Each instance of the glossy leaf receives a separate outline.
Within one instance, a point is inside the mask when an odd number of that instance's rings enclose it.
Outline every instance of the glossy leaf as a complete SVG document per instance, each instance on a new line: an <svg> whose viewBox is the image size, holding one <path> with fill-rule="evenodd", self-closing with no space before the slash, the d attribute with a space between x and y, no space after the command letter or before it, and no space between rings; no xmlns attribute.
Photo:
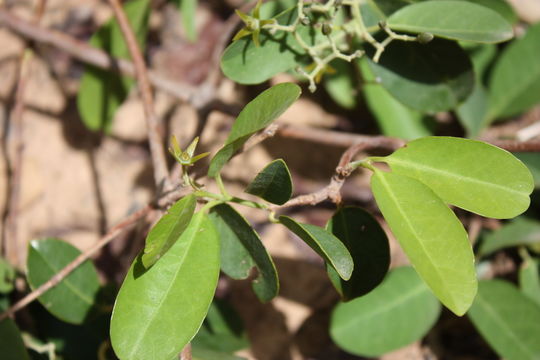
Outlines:
<svg viewBox="0 0 540 360"><path fill-rule="evenodd" d="M0 294L6 294L12 291L14 286L14 283L16 275L15 270L4 258L0 257Z"/></svg>
<svg viewBox="0 0 540 360"><path fill-rule="evenodd" d="M226 204L221 204L212 208L210 217L220 235L221 247L221 268L224 273L234 279L244 279L248 277L252 268L256 266L258 273L258 277L254 280L252 285L255 293L261 301L266 302L277 296L279 289L279 285L278 276L273 261L263 245L258 235L249 223L235 210L230 206Z"/></svg>
<svg viewBox="0 0 540 360"><path fill-rule="evenodd" d="M350 253L342 241L326 230L315 225L299 223L287 216L281 215L278 220L282 224L299 237L326 261L338 274L342 279L346 280L350 279L353 271L354 263Z"/></svg>
<svg viewBox="0 0 540 360"><path fill-rule="evenodd" d="M538 60L538 54L540 54L540 23L528 28L526 35L522 38L515 41L505 48L493 70L489 86L490 100L489 119L494 119L498 117L507 117L518 114L530 108L536 104L540 103L540 63Z"/></svg>
<svg viewBox="0 0 540 360"><path fill-rule="evenodd" d="M110 332L113 349L120 359L171 359L179 354L183 347L195 336L205 317L212 300L217 283L219 272L219 240L217 232L205 213L199 212L193 216L190 224L178 240L160 260L148 270L144 269L140 261L140 256L133 262L118 294L112 315Z"/></svg>
<svg viewBox="0 0 540 360"><path fill-rule="evenodd" d="M371 357L375 357L400 348L422 338L436 322L441 309L440 304L411 267L401 267L390 271L381 285L365 296L346 303L338 304L332 314L330 326L330 335L339 347L353 354Z"/></svg>
<svg viewBox="0 0 540 360"><path fill-rule="evenodd" d="M540 357L540 313L540 308L508 282L498 280L480 281L476 299L468 314L474 325L495 351L502 357L509 360L532 360Z"/></svg>
<svg viewBox="0 0 540 360"><path fill-rule="evenodd" d="M454 213L448 207L432 190L422 183L412 178L392 172L388 173L377 169L371 179L371 187L377 203L387 223L414 267L420 276L424 280L441 302L453 312L460 316L464 314L470 306L476 293L477 284L474 266L474 255L463 226Z"/></svg>
<svg viewBox="0 0 540 360"><path fill-rule="evenodd" d="M361 70L364 81L363 92L368 107L375 117L380 128L383 134L389 136L393 136L405 139L414 139L420 137L427 136L432 134L426 120L426 117L417 111L407 107L397 100L384 89L382 85L378 84L369 67L367 59L361 59L360 64Z"/></svg>
<svg viewBox="0 0 540 360"><path fill-rule="evenodd" d="M51 313L63 321L75 324L83 323L90 313L95 304L100 287L97 273L91 261L86 261L57 285L42 295L38 299L43 306ZM27 260L27 278L31 288L35 289L52 278L56 274L82 253L78 249L66 242L52 238L40 240L34 240L30 243Z"/></svg>
<svg viewBox="0 0 540 360"><path fill-rule="evenodd" d="M263 129L282 114L293 103L297 100L300 95L301 91L300 87L292 83L281 83L270 88L260 94L253 100L246 105L235 121L224 145L218 152L211 161L208 173L209 177L215 177L228 160L232 157L235 152L240 149L250 136Z"/></svg>
<svg viewBox="0 0 540 360"><path fill-rule="evenodd" d="M540 264L538 259L528 256L523 259L524 260L519 271L519 284L522 292L532 300L540 306Z"/></svg>
<svg viewBox="0 0 540 360"><path fill-rule="evenodd" d="M540 187L540 156L538 156L538 153L528 152L524 152L522 153L514 153L514 157L515 156L524 163L531 172L533 177L536 188Z"/></svg>
<svg viewBox="0 0 540 360"><path fill-rule="evenodd" d="M496 12L483 6L468 2L451 0L442 0L438 1L427 1L414 4L404 7L391 15L386 22L392 30L414 33L430 33L436 36L453 40L461 40L488 43L496 43L509 40L513 37L513 31L511 25L500 15Z"/></svg>
<svg viewBox="0 0 540 360"><path fill-rule="evenodd" d="M504 225L503 227L488 234L484 237L478 251L480 256L485 256L503 248L540 243L540 221L522 216Z"/></svg>
<svg viewBox="0 0 540 360"><path fill-rule="evenodd" d="M269 164L262 170L257 175L253 181L248 186L245 192L259 197L271 203L281 205L287 202L290 198L292 194L292 181L290 172L285 162L281 159L276 159Z"/></svg>
<svg viewBox="0 0 540 360"><path fill-rule="evenodd" d="M426 137L409 143L384 159L390 166L393 172L415 178L429 187L446 202L464 209L487 217L498 218L512 218L524 212L529 206L530 200L529 196L534 188L532 177L528 169L510 153L504 150L483 142L466 139L449 137Z"/></svg>
<svg viewBox="0 0 540 360"><path fill-rule="evenodd" d="M147 237L145 246L141 260L145 268L149 268L163 256L179 238L188 226L192 218L196 205L196 197L192 194L181 199L171 206L167 212L150 231Z"/></svg>
<svg viewBox="0 0 540 360"><path fill-rule="evenodd" d="M329 276L335 288L346 301L366 294L380 284L387 272L390 262L390 253L388 240L384 231L373 216L361 208L355 207L346 207L337 211L329 221L326 228L346 246L350 253L354 262L354 268L350 279L346 281L341 278L331 266L326 266Z"/></svg>
<svg viewBox="0 0 540 360"><path fill-rule="evenodd" d="M26 360L30 359L30 358L26 349L20 332L13 320L8 317L0 322L0 342L1 356L3 360Z"/></svg>
<svg viewBox="0 0 540 360"><path fill-rule="evenodd" d="M87 65L85 72L82 76L77 99L77 105L82 121L88 129L95 131L99 130L109 132L112 126L112 121L117 110L127 97L134 80L128 77L123 77L111 72ZM129 58L129 52L126 44L117 22L113 18L103 25L90 39L90 44L105 51L115 58ZM132 0L125 4L124 9L137 38L139 46L144 49L150 11L150 0Z"/></svg>
<svg viewBox="0 0 540 360"><path fill-rule="evenodd" d="M435 39L428 44L424 44L396 41L387 46L378 63L368 61L375 76L380 80L380 84L394 97L407 106L425 112L444 111L455 108L469 96L473 89L474 83L474 74L470 59L461 47L454 42L441 39ZM373 49L367 47L368 55L373 56Z"/></svg>

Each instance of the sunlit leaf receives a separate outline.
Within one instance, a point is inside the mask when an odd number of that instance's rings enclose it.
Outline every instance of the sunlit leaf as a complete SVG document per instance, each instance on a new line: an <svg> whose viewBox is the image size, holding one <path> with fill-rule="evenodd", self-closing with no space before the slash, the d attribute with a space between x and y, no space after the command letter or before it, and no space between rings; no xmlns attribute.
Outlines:
<svg viewBox="0 0 540 360"><path fill-rule="evenodd" d="M288 168L285 162L281 158L273 161L260 171L252 182L248 186L245 191L250 194L258 196L271 203L281 205L288 201L292 194L292 179Z"/></svg>
<svg viewBox="0 0 540 360"><path fill-rule="evenodd" d="M30 359L19 330L13 320L9 318L0 321L0 340L1 358L4 360L26 360Z"/></svg>

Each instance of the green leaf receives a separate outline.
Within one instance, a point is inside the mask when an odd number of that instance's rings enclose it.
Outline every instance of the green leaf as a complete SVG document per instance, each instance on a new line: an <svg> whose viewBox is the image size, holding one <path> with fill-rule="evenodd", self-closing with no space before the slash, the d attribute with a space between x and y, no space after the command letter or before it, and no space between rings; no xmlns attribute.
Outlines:
<svg viewBox="0 0 540 360"><path fill-rule="evenodd" d="M463 226L456 216L432 190L422 183L412 178L395 173L390 173L376 170L371 180L371 187L377 203L386 221L417 272L443 304L456 314L460 316L464 314L470 306L474 298L477 287L474 265L474 257L472 249Z"/></svg>
<svg viewBox="0 0 540 360"><path fill-rule="evenodd" d="M485 43L496 43L506 41L513 37L513 31L511 25L500 15L496 12L483 6L468 2L448 0L427 1L414 4L404 7L391 15L386 22L392 30L414 33L422 33L426 32L445 39L471 41Z"/></svg>
<svg viewBox="0 0 540 360"><path fill-rule="evenodd" d="M400 348L420 339L427 333L437 320L441 309L440 304L427 287L418 277L413 269L409 267L401 267L390 271L381 285L365 296L346 303L341 303L337 305L332 314L330 326L330 335L339 347L353 354L370 357L376 357Z"/></svg>
<svg viewBox="0 0 540 360"><path fill-rule="evenodd" d="M527 32L524 37L511 43L504 51L495 65L491 77L489 86L490 100L489 119L502 118L518 114L530 108L540 102L540 63L538 60L538 54L540 54L540 23L528 28Z"/></svg>
<svg viewBox="0 0 540 360"><path fill-rule="evenodd" d="M469 96L473 89L475 79L470 59L461 47L454 42L440 39L435 39L427 44L411 43L396 41L387 46L378 64L369 60L370 67L382 86L394 97L407 106L425 112L444 111L455 108ZM371 47L367 47L368 56L373 57L374 51Z"/></svg>
<svg viewBox="0 0 540 360"><path fill-rule="evenodd" d="M186 36L189 41L194 42L197 40L197 34L195 18L196 19L197 0L176 0L179 1L179 7L183 25Z"/></svg>
<svg viewBox="0 0 540 360"><path fill-rule="evenodd" d="M196 336L191 343L193 348L201 348L224 353L230 353L249 347L249 342L243 327L242 321L236 312L227 302L218 299L214 299L203 324Z"/></svg>
<svg viewBox="0 0 540 360"><path fill-rule="evenodd" d="M342 279L346 280L350 279L353 271L354 263L350 253L342 241L326 230L315 225L299 223L287 216L281 215L278 220L282 224L299 237L326 261L329 265L333 267Z"/></svg>
<svg viewBox="0 0 540 360"><path fill-rule="evenodd" d="M5 294L9 293L13 290L16 274L15 270L4 258L0 257L0 293Z"/></svg>
<svg viewBox="0 0 540 360"><path fill-rule="evenodd" d="M200 212L194 215L189 226L166 254L153 266L147 270L143 268L139 256L133 263L118 294L112 315L110 332L113 349L120 359L171 359L179 354L182 349L196 334L206 315L216 288L219 272L219 240L217 232L205 213Z"/></svg>
<svg viewBox="0 0 540 360"><path fill-rule="evenodd" d="M26 360L30 359L30 358L26 349L20 332L16 325L12 319L6 318L0 322L0 347L2 355L2 360Z"/></svg>
<svg viewBox="0 0 540 360"><path fill-rule="evenodd" d="M484 338L501 357L510 360L532 360L540 357L540 313L540 308L508 282L498 280L480 281L476 299L468 314L474 325Z"/></svg>
<svg viewBox="0 0 540 360"><path fill-rule="evenodd" d="M276 159L270 163L261 171L257 175L253 181L248 186L245 191L247 193L258 196L265 200L274 204L282 205L288 201L292 194L292 179L288 168L285 162L281 159Z"/></svg>
<svg viewBox="0 0 540 360"><path fill-rule="evenodd" d="M417 111L407 107L397 100L391 95L377 82L370 69L367 58L359 61L359 63L364 81L363 92L368 107L375 117L383 135L399 137L405 139L414 139L420 137L431 135L432 131L426 122L426 117Z"/></svg>
<svg viewBox="0 0 540 360"><path fill-rule="evenodd" d="M337 104L346 109L354 109L357 105L357 89L354 72L350 64L340 59L330 62L330 66L335 69L335 73L324 76L323 83L326 90L330 96Z"/></svg>
<svg viewBox="0 0 540 360"><path fill-rule="evenodd" d="M188 226L192 218L196 205L196 196L191 194L181 199L171 206L168 211L150 231L147 237L145 246L141 260L144 267L148 268L160 259L174 244L179 238Z"/></svg>
<svg viewBox="0 0 540 360"><path fill-rule="evenodd" d="M519 271L519 284L522 292L532 300L540 306L540 267L538 259L533 258L528 255L523 262Z"/></svg>
<svg viewBox="0 0 540 360"><path fill-rule="evenodd" d="M510 153L504 150L483 142L466 139L449 137L426 137L409 143L384 159L394 172L417 179L429 187L447 203L451 204L483 216L502 219L515 217L525 211L529 206L530 200L529 196L534 188L532 177L528 169Z"/></svg>
<svg viewBox="0 0 540 360"><path fill-rule="evenodd" d="M292 83L281 83L270 88L258 95L255 99L248 103L240 113L233 125L229 135L224 145L218 152L211 161L207 176L215 177L228 160L233 156L235 152L241 148L251 135L263 129L282 114L293 103L297 100L300 95L301 91L300 87Z"/></svg>
<svg viewBox="0 0 540 360"><path fill-rule="evenodd" d="M226 204L221 204L212 208L210 217L220 235L221 245L221 267L224 273L234 279L244 279L248 277L252 268L256 267L258 271L258 277L254 280L252 285L255 293L261 301L266 302L277 296L279 289L279 285L278 276L273 261L263 245L258 235L249 223L237 212L230 206Z"/></svg>
<svg viewBox="0 0 540 360"><path fill-rule="evenodd" d="M465 129L468 137L475 137L479 135L481 131L487 124L486 119L488 107L488 95L486 90L481 83L477 82L471 95L467 99L467 100L458 106L456 110L456 114L461 124Z"/></svg>
<svg viewBox="0 0 540 360"><path fill-rule="evenodd" d="M528 245L540 242L540 221L522 216L506 224L501 228L486 235L483 240L479 248L478 253L481 256L485 256L500 249L523 245Z"/></svg>
<svg viewBox="0 0 540 360"><path fill-rule="evenodd" d="M82 121L89 130L110 132L114 115L119 107L127 97L130 89L134 83L133 79L91 66L87 66L81 80L77 100L78 108ZM129 58L130 54L120 29L114 17L103 25L90 39L90 45L102 49L115 58ZM140 48L144 50L150 12L149 0L132 0L125 4L124 9L137 38Z"/></svg>
<svg viewBox="0 0 540 360"><path fill-rule="evenodd" d="M381 283L388 270L390 259L390 253L388 240L384 231L373 216L359 207L344 207L337 211L329 221L325 228L343 242L350 253L354 262L354 268L349 281L342 280L332 267L326 266L329 276L334 286L345 301L350 300L368 293Z"/></svg>
<svg viewBox="0 0 540 360"><path fill-rule="evenodd" d="M91 261L86 261L57 285L42 295L38 299L49 312L63 321L75 324L82 324L89 315L95 304L100 287L97 273ZM66 242L52 238L30 241L27 260L27 277L30 287L34 290L46 282L82 253L78 249Z"/></svg>
<svg viewBox="0 0 540 360"><path fill-rule="evenodd" d="M536 188L540 187L540 156L536 153L528 152L530 153L514 153L513 155L523 162L531 172L533 177L535 186Z"/></svg>
<svg viewBox="0 0 540 360"><path fill-rule="evenodd" d="M514 11L511 5L505 0L465 0L485 7L486 7L496 12L504 18L508 23L513 24L517 23L519 19L517 15Z"/></svg>

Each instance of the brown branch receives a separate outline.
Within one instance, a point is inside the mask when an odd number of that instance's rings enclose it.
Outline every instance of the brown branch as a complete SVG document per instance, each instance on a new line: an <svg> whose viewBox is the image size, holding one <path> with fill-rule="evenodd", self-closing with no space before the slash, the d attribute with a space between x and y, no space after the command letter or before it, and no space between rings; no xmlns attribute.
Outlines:
<svg viewBox="0 0 540 360"><path fill-rule="evenodd" d="M132 28L119 0L107 0L112 8L127 46L135 67L135 73L139 90L143 104L146 121L151 154L154 171L154 177L156 186L168 188L168 169L162 140L159 130L159 121L154 108L154 103L152 89L148 77L146 65L144 61L142 53L137 43L137 40Z"/></svg>

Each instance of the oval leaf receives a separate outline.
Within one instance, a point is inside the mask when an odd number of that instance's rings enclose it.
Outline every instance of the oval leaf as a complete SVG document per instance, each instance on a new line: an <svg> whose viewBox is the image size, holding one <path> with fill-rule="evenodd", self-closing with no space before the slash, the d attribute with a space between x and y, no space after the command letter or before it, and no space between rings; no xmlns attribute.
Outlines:
<svg viewBox="0 0 540 360"><path fill-rule="evenodd" d="M83 323L90 313L95 304L100 287L97 273L91 261L86 261L57 285L42 295L38 299L45 308L55 316L64 321L75 324ZM27 259L27 278L31 288L35 289L49 280L72 261L81 254L79 250L66 242L52 238L31 241Z"/></svg>
<svg viewBox="0 0 540 360"><path fill-rule="evenodd" d="M252 268L256 267L258 271L258 276L253 282L253 289L258 298L262 301L266 302L277 296L279 289L279 284L277 272L274 264L270 256L263 245L258 235L249 223L235 210L230 206L226 204L221 204L212 208L210 217L220 235L221 245L221 270L233 279L244 279L248 277Z"/></svg>
<svg viewBox="0 0 540 360"><path fill-rule="evenodd" d="M365 296L346 303L338 304L332 314L330 326L330 335L338 346L353 354L374 357L405 346L423 337L435 323L440 313L441 305L411 267L402 267L391 270L381 285Z"/></svg>
<svg viewBox="0 0 540 360"><path fill-rule="evenodd" d="M438 1L427 1L414 4L402 8L390 16L387 21L388 26L393 30L414 33L430 33L436 36L454 40L461 40L485 43L496 43L509 40L513 37L513 31L511 26L499 13L480 5L463 1L442 0Z"/></svg>
<svg viewBox="0 0 540 360"><path fill-rule="evenodd" d="M18 328L12 319L6 318L0 322L0 347L3 360L26 360L30 359L22 338L21 334Z"/></svg>
<svg viewBox="0 0 540 360"><path fill-rule="evenodd" d="M459 316L463 315L470 306L476 293L477 284L474 266L474 255L463 226L456 216L448 207L432 190L422 183L412 178L394 173L389 173L376 170L371 180L372 190L378 205L384 217L415 269L443 304Z"/></svg>
<svg viewBox="0 0 540 360"><path fill-rule="evenodd" d="M337 211L329 221L326 228L334 235L343 242L349 251L354 261L354 268L351 277L348 281L342 280L332 267L326 266L329 276L334 286L344 300L349 300L366 294L380 284L387 272L390 262L390 253L388 240L384 231L371 214L358 207L346 207Z"/></svg>
<svg viewBox="0 0 540 360"><path fill-rule="evenodd" d="M299 223L287 216L279 216L279 222L285 226L304 241L330 265L334 268L341 278L345 280L349 280L353 272L354 262L346 246L336 237L326 230L315 225Z"/></svg>
<svg viewBox="0 0 540 360"><path fill-rule="evenodd" d="M483 216L495 218L512 218L524 212L529 206L530 201L529 197L534 187L532 176L526 166L509 152L486 143L467 139L448 137L426 137L409 143L389 156L385 159L394 172L414 178L428 186L441 198L448 203Z"/></svg>
<svg viewBox="0 0 540 360"><path fill-rule="evenodd" d="M138 257L133 263L123 283L116 300L112 315L110 332L113 349L120 359L171 359L179 354L182 349L196 334L206 315L216 288L219 272L219 241L217 232L205 213L199 212L193 216L191 223L178 240L160 260L148 270L144 269Z"/></svg>
<svg viewBox="0 0 540 360"><path fill-rule="evenodd" d="M171 206L167 212L150 231L146 239L145 247L141 259L143 265L147 268L151 266L162 257L179 238L191 221L196 205L196 197L192 194L181 199Z"/></svg>
<svg viewBox="0 0 540 360"><path fill-rule="evenodd" d="M540 222L534 219L527 218L522 216L504 225L503 227L488 234L484 237L478 251L480 256L485 256L503 248L540 243Z"/></svg>
<svg viewBox="0 0 540 360"><path fill-rule="evenodd" d="M236 151L240 149L250 136L266 127L283 113L293 103L300 97L301 90L298 85L291 83L283 83L274 86L258 95L255 99L248 103L240 113L233 125L229 135L224 145L218 152L211 161L208 176L213 177L217 176L219 172L226 162L233 156Z"/></svg>
<svg viewBox="0 0 540 360"><path fill-rule="evenodd" d="M444 111L455 108L469 96L473 89L475 79L471 62L468 56L460 46L454 42L440 39L435 39L428 44L424 44L396 41L387 46L379 62L369 61L370 67L382 86L394 97L407 106L425 112ZM372 57L374 49L367 47L368 54Z"/></svg>
<svg viewBox="0 0 540 360"><path fill-rule="evenodd" d="M489 119L493 119L499 117L507 117L518 114L528 109L534 105L540 103L540 63L538 60L538 54L540 54L540 23L528 28L527 32L523 38L513 42L505 49L494 67L489 85L490 99Z"/></svg>
<svg viewBox="0 0 540 360"><path fill-rule="evenodd" d="M245 192L259 197L271 203L281 205L287 202L290 198L292 194L292 179L288 168L285 162L281 159L276 159L266 166L255 178L248 186Z"/></svg>
<svg viewBox="0 0 540 360"><path fill-rule="evenodd" d="M540 358L540 311L539 307L509 283L500 280L480 281L477 296L468 314L476 328L499 355L507 360L531 360Z"/></svg>
<svg viewBox="0 0 540 360"><path fill-rule="evenodd" d="M89 65L82 77L77 98L77 106L83 122L88 129L95 131L101 130L107 132L111 130L113 118L117 110L127 97L130 89L135 81L128 77L123 77L109 71L100 69ZM107 52L117 58L129 58L130 54L118 24L114 18L102 26L90 39L90 44ZM133 0L126 3L124 7L125 12L134 31L140 48L144 50L146 36L148 29L148 21L150 13L150 2L146 0Z"/></svg>

